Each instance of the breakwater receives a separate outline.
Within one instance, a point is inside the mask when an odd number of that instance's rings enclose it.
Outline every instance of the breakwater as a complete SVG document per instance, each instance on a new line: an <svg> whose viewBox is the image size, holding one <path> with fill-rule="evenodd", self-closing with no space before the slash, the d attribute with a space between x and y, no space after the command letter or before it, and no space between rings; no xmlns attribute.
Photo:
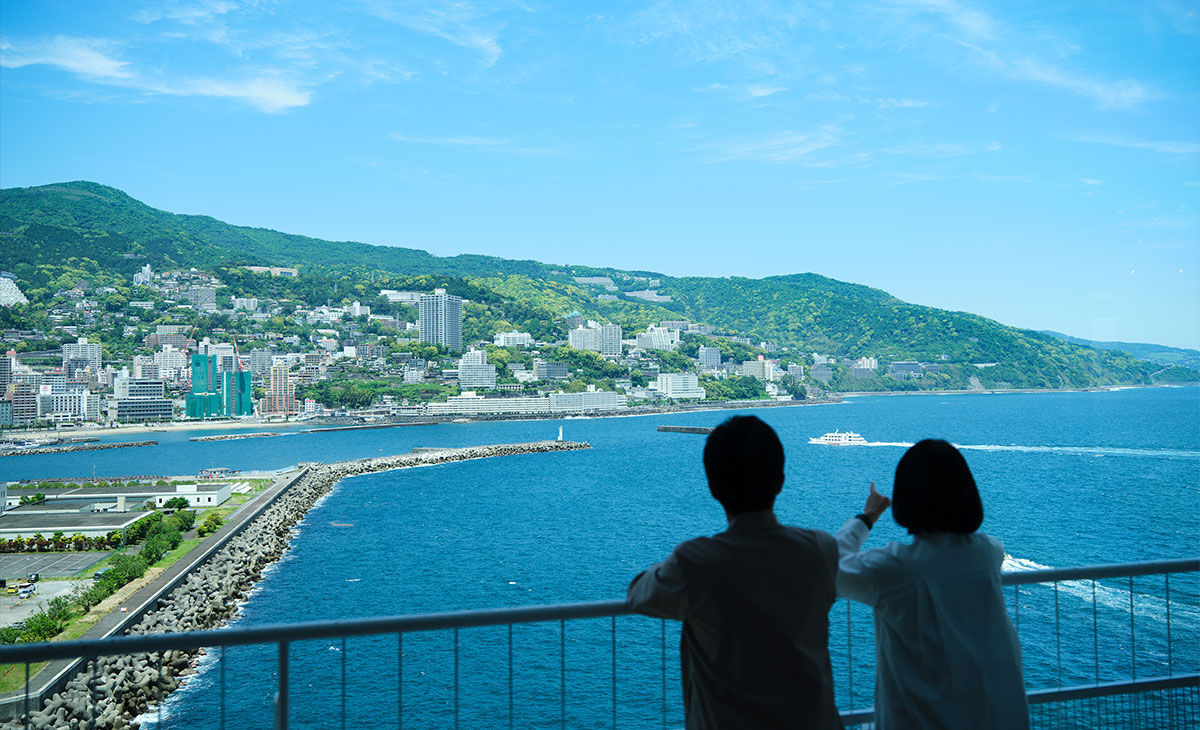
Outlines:
<svg viewBox="0 0 1200 730"><path fill-rule="evenodd" d="M78 443L56 446L38 447L0 452L0 456L9 456L63 453L70 452L140 447L158 445L158 440L110 443L101 444L95 443Z"/></svg>
<svg viewBox="0 0 1200 730"><path fill-rule="evenodd" d="M439 421L413 421L411 422L401 422L378 424L369 424L338 426L333 426L312 428L301 431L301 433L312 433L377 429L412 426L424 426L437 425Z"/></svg>
<svg viewBox="0 0 1200 730"><path fill-rule="evenodd" d="M670 432L705 435L710 433L715 429L712 427L702 427L680 426L661 425L657 427L657 431L662 432Z"/></svg>
<svg viewBox="0 0 1200 730"><path fill-rule="evenodd" d="M250 433L226 434L194 437L187 439L191 442L200 442L262 438L273 437L283 435L279 432L256 432Z"/></svg>
<svg viewBox="0 0 1200 730"><path fill-rule="evenodd" d="M126 633L133 635L215 629L232 617L263 571L287 551L294 527L317 501L343 478L380 471L510 455L589 449L587 442L541 441L537 442L466 447L314 465L256 519L193 571ZM118 729L132 727L135 719L149 708L152 700L179 687L183 673L190 671L199 652L174 650L144 654L109 656L82 665L82 670L67 682L63 690L43 700L41 709L30 713L28 727L40 730L63 727ZM4 730L25 727L23 716L5 723Z"/></svg>

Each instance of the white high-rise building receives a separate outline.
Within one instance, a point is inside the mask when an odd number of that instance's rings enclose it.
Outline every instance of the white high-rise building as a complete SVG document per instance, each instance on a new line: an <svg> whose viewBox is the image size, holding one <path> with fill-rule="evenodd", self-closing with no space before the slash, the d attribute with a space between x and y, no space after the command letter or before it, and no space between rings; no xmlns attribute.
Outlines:
<svg viewBox="0 0 1200 730"><path fill-rule="evenodd" d="M62 362L65 369L71 360L86 360L93 373L101 368L102 350L100 343L89 343L87 337L79 337L76 343L63 343L62 348Z"/></svg>
<svg viewBox="0 0 1200 730"><path fill-rule="evenodd" d="M708 369L714 369L720 367L721 357L721 353L719 347L699 346L698 357L701 367Z"/></svg>
<svg viewBox="0 0 1200 730"><path fill-rule="evenodd" d="M772 362L764 359L743 362L741 375L746 376L750 376L762 381L771 382L775 381L777 377L777 372Z"/></svg>
<svg viewBox="0 0 1200 730"><path fill-rule="evenodd" d="M434 293L422 295L418 303L418 320L419 338L420 342L442 345L452 350L462 351L462 299L455 295L448 295L444 289L436 289Z"/></svg>
<svg viewBox="0 0 1200 730"><path fill-rule="evenodd" d="M703 399L707 396L705 390L698 385L698 376L693 373L671 373L667 374L660 374L657 378L657 390L667 398L676 399Z"/></svg>
<svg viewBox="0 0 1200 730"><path fill-rule="evenodd" d="M134 286L145 286L151 284L153 280L153 276L152 269L148 263L141 268L140 272L133 274L133 282Z"/></svg>
<svg viewBox="0 0 1200 730"><path fill-rule="evenodd" d="M494 390L496 386L496 365L487 363L485 350L472 350L464 354L459 363L458 373L459 385L462 390Z"/></svg>
<svg viewBox="0 0 1200 730"><path fill-rule="evenodd" d="M581 327L571 330L568 334L568 344L575 349L595 351L605 356L614 357L620 356L621 348L622 328L618 325L610 324L585 328Z"/></svg>

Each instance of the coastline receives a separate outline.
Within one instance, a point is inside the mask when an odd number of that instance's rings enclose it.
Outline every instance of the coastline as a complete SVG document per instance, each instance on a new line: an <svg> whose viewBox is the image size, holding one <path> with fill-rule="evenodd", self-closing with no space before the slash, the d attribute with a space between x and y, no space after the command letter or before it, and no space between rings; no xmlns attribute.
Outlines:
<svg viewBox="0 0 1200 730"><path fill-rule="evenodd" d="M459 447L309 465L226 538L173 578L172 583L123 633L130 635L183 632L215 629L234 617L266 572L290 550L297 525L341 480L370 473L521 454L546 453L591 449L590 443L571 441L538 441L531 442ZM178 649L160 653L103 656L65 682L61 690L48 689L30 704L28 719L20 713L20 692L9 693L13 717L0 721L4 729L59 727L66 716L95 717L91 727L118 728L136 726L139 718L177 688L193 671L202 649ZM97 687L95 677L101 675L107 679Z"/></svg>
<svg viewBox="0 0 1200 730"><path fill-rule="evenodd" d="M246 421L175 421L150 424L136 424L122 425L115 428L78 428L40 431L13 431L29 439L48 436L67 438L82 436L97 436L176 433L181 432L224 430L237 431L275 429L279 433L299 429L323 430L358 425L385 427L415 425L410 421L378 422L345 422L352 419L342 418L335 421L311 420L278 422ZM833 396L794 401L757 400L749 401L719 401L695 407L683 405L628 408L620 410L554 414L489 414L484 416L456 415L421 417L420 423L486 422L512 420L558 420L646 416L697 412L835 404L841 401L841 393Z"/></svg>
<svg viewBox="0 0 1200 730"><path fill-rule="evenodd" d="M961 395L1042 394L1105 392L1114 392L1119 390L1195 387L1197 383L1144 384L1100 386L1083 388L1034 388L1012 389L973 389L939 390L889 391L850 391L838 393L841 397L850 398L873 396L936 396Z"/></svg>
<svg viewBox="0 0 1200 730"><path fill-rule="evenodd" d="M1173 384L1148 384L1116 385L1079 388L960 389L942 390L870 391L846 391L803 400L787 401L764 400L714 402L701 405L644 406L620 410L562 414L491 414L483 416L457 415L422 417L421 422L438 423L466 422L470 423L515 420L559 420L648 416L697 412L838 404L844 399L874 396L931 396L1108 392L1128 389L1193 387L1198 384ZM238 431L271 429L280 434L299 428L317 430L358 425L381 427L411 425L411 421L381 422L363 422L350 418L327 421L318 419L283 421L175 421L150 424L129 424L111 428L75 428L54 430L12 431L26 438L46 437L71 438L83 436L137 435L219 430Z"/></svg>

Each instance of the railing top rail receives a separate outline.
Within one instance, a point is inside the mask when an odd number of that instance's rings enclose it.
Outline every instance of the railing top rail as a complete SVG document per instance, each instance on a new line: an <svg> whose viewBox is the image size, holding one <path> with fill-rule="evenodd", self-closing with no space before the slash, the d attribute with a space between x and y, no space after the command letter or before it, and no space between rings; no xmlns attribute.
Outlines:
<svg viewBox="0 0 1200 730"><path fill-rule="evenodd" d="M1021 585L1037 583L1047 583L1076 580L1098 579L1189 572L1200 572L1200 558L1163 560L1101 565L1004 572L1001 579L1003 585Z"/></svg>
<svg viewBox="0 0 1200 730"><path fill-rule="evenodd" d="M623 600L606 601L395 616L239 627L205 631L127 636L60 642L0 646L0 663L34 662L54 659L154 652L175 649L274 643L353 636L372 635L617 616L632 613ZM1200 559L1184 559L1004 573L1002 582L1008 585L1200 571Z"/></svg>

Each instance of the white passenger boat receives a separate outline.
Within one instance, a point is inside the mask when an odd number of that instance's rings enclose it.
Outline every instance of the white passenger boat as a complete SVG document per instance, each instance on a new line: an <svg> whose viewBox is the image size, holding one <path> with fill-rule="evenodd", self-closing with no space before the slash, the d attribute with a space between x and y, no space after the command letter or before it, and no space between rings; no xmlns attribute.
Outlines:
<svg viewBox="0 0 1200 730"><path fill-rule="evenodd" d="M809 444L837 445L842 446L863 445L867 444L866 440L859 434L851 431L843 432L835 429L835 432L827 433L822 436L810 438Z"/></svg>

